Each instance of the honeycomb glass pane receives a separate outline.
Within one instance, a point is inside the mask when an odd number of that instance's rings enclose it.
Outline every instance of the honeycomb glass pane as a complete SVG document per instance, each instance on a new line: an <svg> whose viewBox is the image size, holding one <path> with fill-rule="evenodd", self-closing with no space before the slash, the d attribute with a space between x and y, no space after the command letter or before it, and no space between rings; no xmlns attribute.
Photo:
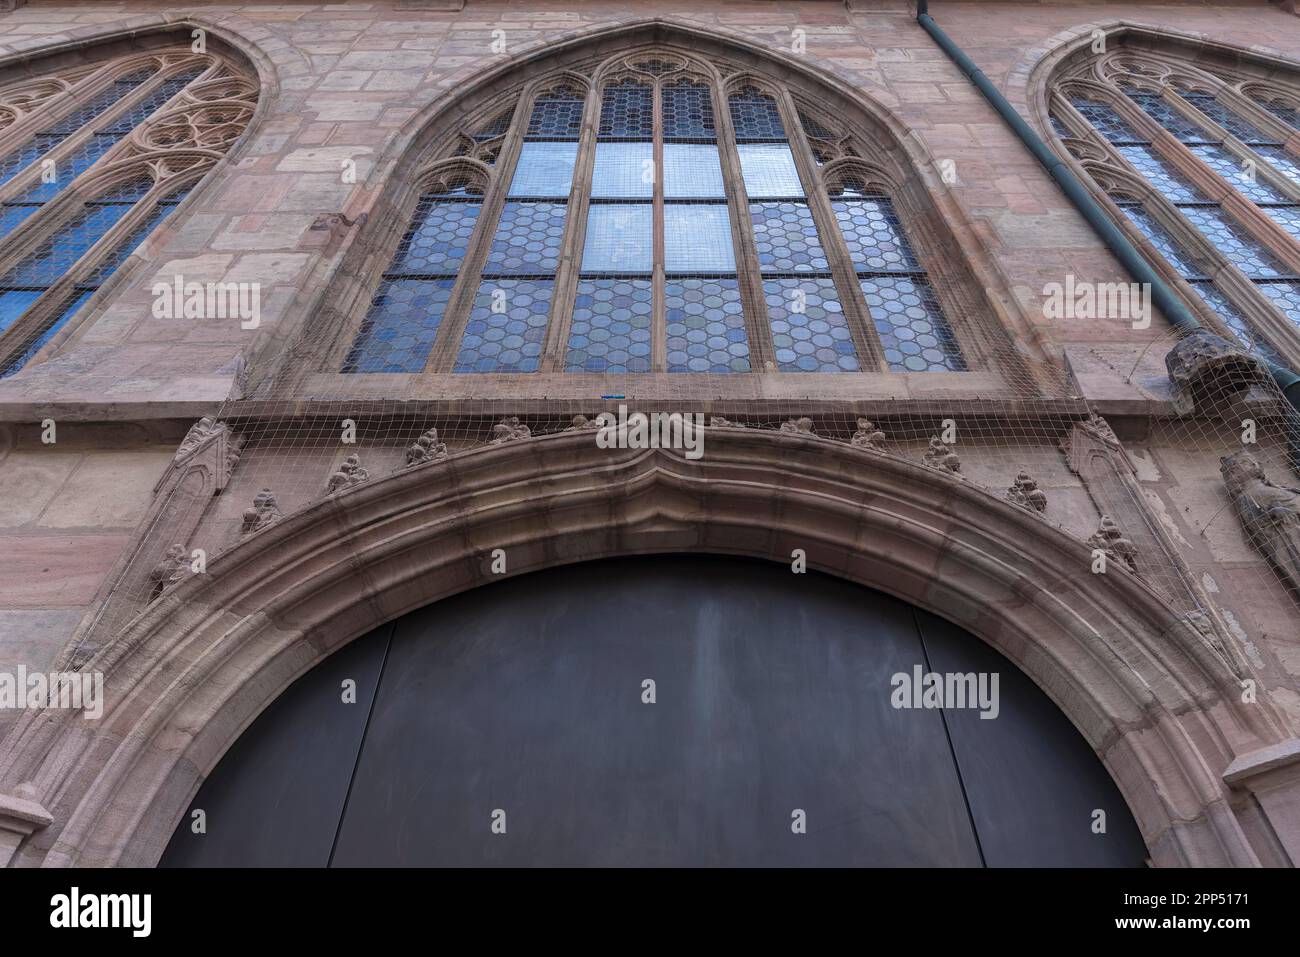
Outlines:
<svg viewBox="0 0 1300 957"><path fill-rule="evenodd" d="M1121 207L1125 214L1152 244L1164 259L1172 265L1183 278L1203 277L1205 274L1191 254L1141 205L1126 205Z"/></svg>
<svg viewBox="0 0 1300 957"><path fill-rule="evenodd" d="M1196 124L1179 113L1174 108L1163 96L1153 93L1126 90L1129 97L1150 117L1184 143L1193 143L1214 142L1213 138Z"/></svg>
<svg viewBox="0 0 1300 957"><path fill-rule="evenodd" d="M830 268L821 245L810 208L804 203L783 202L779 203L751 203L750 210L760 267L763 272L823 272Z"/></svg>
<svg viewBox="0 0 1300 957"><path fill-rule="evenodd" d="M423 280L394 279L381 282L343 368L344 373L418 373L424 369L454 285L454 279Z"/></svg>
<svg viewBox="0 0 1300 957"><path fill-rule="evenodd" d="M665 143L663 147L664 182L664 194L666 198L704 198L721 199L726 198L718 148L715 144Z"/></svg>
<svg viewBox="0 0 1300 957"><path fill-rule="evenodd" d="M1258 288L1272 301L1274 305L1296 325L1300 328L1300 283L1292 282L1270 282L1257 284Z"/></svg>
<svg viewBox="0 0 1300 957"><path fill-rule="evenodd" d="M919 271L920 267L911 250L890 200L883 197L851 200L836 200L832 204L855 269L862 271Z"/></svg>
<svg viewBox="0 0 1300 957"><path fill-rule="evenodd" d="M483 279L480 284L463 336L454 369L458 373L529 373L537 371L546 330L554 280L501 280Z"/></svg>
<svg viewBox="0 0 1300 957"><path fill-rule="evenodd" d="M648 280L610 279L584 279L578 281L566 358L566 372L629 373L651 371L651 355L652 282Z"/></svg>
<svg viewBox="0 0 1300 957"><path fill-rule="evenodd" d="M535 101L527 130L527 136L559 137L576 139L580 135L585 99L575 94L568 95L544 95Z"/></svg>
<svg viewBox="0 0 1300 957"><path fill-rule="evenodd" d="M582 265L583 273L649 273L652 269L652 253L653 207L649 204L593 204L589 209Z"/></svg>
<svg viewBox="0 0 1300 957"><path fill-rule="evenodd" d="M1191 287L1197 294L1228 327L1243 344L1270 361L1281 362L1281 358L1269 343L1256 333L1245 316L1211 282L1192 282Z"/></svg>
<svg viewBox="0 0 1300 957"><path fill-rule="evenodd" d="M661 93L663 135L665 139L676 138L709 139L715 137L716 133L711 95L707 86L687 80L683 80L663 86Z"/></svg>
<svg viewBox="0 0 1300 957"><path fill-rule="evenodd" d="M485 274L547 274L556 272L564 233L567 210L566 204L560 203L510 201L504 204L483 270Z"/></svg>
<svg viewBox="0 0 1300 957"><path fill-rule="evenodd" d="M732 95L729 99L729 109L737 141L747 139L785 139L786 135L777 104L773 98L756 90L746 90Z"/></svg>
<svg viewBox="0 0 1300 957"><path fill-rule="evenodd" d="M17 321L42 295L42 291L36 290L9 290L0 292L0 332L5 331Z"/></svg>
<svg viewBox="0 0 1300 957"><path fill-rule="evenodd" d="M650 85L633 82L624 82L609 86L603 91L599 135L619 137L649 136L653 134L653 89Z"/></svg>
<svg viewBox="0 0 1300 957"><path fill-rule="evenodd" d="M1289 270L1272 254L1250 236L1246 231L1230 220L1217 207L1184 207L1180 212L1199 230L1214 247L1250 278L1274 278L1289 274Z"/></svg>
<svg viewBox="0 0 1300 957"><path fill-rule="evenodd" d="M789 144L754 143L737 145L747 195L751 198L777 198L802 197L804 193Z"/></svg>
<svg viewBox="0 0 1300 957"><path fill-rule="evenodd" d="M577 144L566 142L528 142L523 144L508 195L517 198L567 198L570 191L577 152Z"/></svg>
<svg viewBox="0 0 1300 957"><path fill-rule="evenodd" d="M901 277L863 278L859 280L881 344L886 362L892 371L964 371L966 367L961 352L930 286L924 279Z"/></svg>
<svg viewBox="0 0 1300 957"><path fill-rule="evenodd" d="M44 347L93 294L92 291L75 292L66 300L52 322L45 326L41 333L32 340L23 351L12 358L0 370L0 378L5 378L18 372L40 349ZM0 303L0 311L4 308Z"/></svg>
<svg viewBox="0 0 1300 957"><path fill-rule="evenodd" d="M110 204L98 206L87 206L74 219L54 233L26 258L12 269L0 282L0 286L49 286L60 278L130 209L129 205Z"/></svg>
<svg viewBox="0 0 1300 957"><path fill-rule="evenodd" d="M668 372L741 373L750 371L748 344L737 279L731 278L692 279L669 280L665 287L665 304Z"/></svg>
<svg viewBox="0 0 1300 957"><path fill-rule="evenodd" d="M5 204L0 210L0 238L7 236L40 207L33 204Z"/></svg>
<svg viewBox="0 0 1300 957"><path fill-rule="evenodd" d="M1268 146L1255 147L1255 152L1261 156L1280 173L1296 184L1300 186L1300 166L1284 147Z"/></svg>
<svg viewBox="0 0 1300 957"><path fill-rule="evenodd" d="M1140 145L1118 147L1118 151L1161 193L1172 202L1203 202L1209 199L1151 147Z"/></svg>
<svg viewBox="0 0 1300 957"><path fill-rule="evenodd" d="M1294 206L1286 206L1284 207L1261 207L1261 211L1267 215L1276 222L1298 242L1300 242L1300 207Z"/></svg>
<svg viewBox="0 0 1300 957"><path fill-rule="evenodd" d="M1119 114L1113 107L1106 103L1079 96L1072 96L1070 101L1077 111L1106 139L1113 143L1146 143L1150 141L1138 134Z"/></svg>
<svg viewBox="0 0 1300 957"><path fill-rule="evenodd" d="M1207 117L1236 138L1247 144L1259 144L1277 142L1274 138L1268 136L1252 124L1219 102L1215 96L1206 93L1180 92L1182 98L1199 110Z"/></svg>
<svg viewBox="0 0 1300 957"><path fill-rule="evenodd" d="M671 203L664 206L664 228L665 268L669 273L734 272L736 268L729 212L726 204L687 204Z"/></svg>
<svg viewBox="0 0 1300 957"><path fill-rule="evenodd" d="M1261 203L1272 203L1287 202L1288 198L1261 178L1241 160L1223 146L1212 144L1190 146L1190 150L1244 196L1254 202Z"/></svg>
<svg viewBox="0 0 1300 957"><path fill-rule="evenodd" d="M860 370L855 348L833 281L827 278L786 278L766 280L763 285L778 367L782 372L854 372Z"/></svg>
<svg viewBox="0 0 1300 957"><path fill-rule="evenodd" d="M649 198L653 197L654 177L653 144L649 142L600 142L596 146L591 195L600 198Z"/></svg>
<svg viewBox="0 0 1300 957"><path fill-rule="evenodd" d="M455 274L465 255L481 210L481 204L474 202L442 202L422 196L412 217L412 224L403 238L387 271L389 275L436 274Z"/></svg>
<svg viewBox="0 0 1300 957"><path fill-rule="evenodd" d="M1272 99L1256 94L1251 97L1260 106L1296 130L1300 130L1300 110L1280 100Z"/></svg>

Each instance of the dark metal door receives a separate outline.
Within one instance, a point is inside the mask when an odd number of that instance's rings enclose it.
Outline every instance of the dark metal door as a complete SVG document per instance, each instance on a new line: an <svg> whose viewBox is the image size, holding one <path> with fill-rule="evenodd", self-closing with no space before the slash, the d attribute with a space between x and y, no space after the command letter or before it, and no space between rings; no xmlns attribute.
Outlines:
<svg viewBox="0 0 1300 957"><path fill-rule="evenodd" d="M1043 694L999 655L959 629L889 597L832 578L733 559L658 557L579 565L509 580L430 606L357 641L294 684L236 743L192 802L206 813L207 832L193 835L186 815L166 851L163 865L949 865L1010 864L1139 865L1146 853L1125 804L1091 750ZM999 717L987 721L975 711L893 707L891 678L920 664L926 671L999 673ZM357 682L356 703L342 703L343 679ZM1106 811L1106 834L1093 833L1094 811Z"/></svg>

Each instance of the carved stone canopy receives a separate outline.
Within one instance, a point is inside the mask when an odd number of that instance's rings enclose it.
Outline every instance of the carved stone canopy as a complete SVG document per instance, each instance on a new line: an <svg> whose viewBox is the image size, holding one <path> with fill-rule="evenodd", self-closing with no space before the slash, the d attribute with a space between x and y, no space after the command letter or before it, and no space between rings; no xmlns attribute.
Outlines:
<svg viewBox="0 0 1300 957"><path fill-rule="evenodd" d="M1166 356L1165 361L1170 379L1187 410L1219 407L1232 401L1251 386L1268 382L1268 373L1261 362L1240 346L1205 330L1198 330L1180 341Z"/></svg>

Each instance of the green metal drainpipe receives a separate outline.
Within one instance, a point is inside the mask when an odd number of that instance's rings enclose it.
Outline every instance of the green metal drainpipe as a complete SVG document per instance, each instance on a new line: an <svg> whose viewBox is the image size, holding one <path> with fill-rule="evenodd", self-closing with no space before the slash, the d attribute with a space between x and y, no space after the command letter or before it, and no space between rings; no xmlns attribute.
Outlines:
<svg viewBox="0 0 1300 957"><path fill-rule="evenodd" d="M1152 268L1068 167L1042 140L994 85L952 39L939 27L928 13L928 0L918 0L917 21L936 43L979 90L1044 167L1112 252L1138 282L1150 285L1154 303L1176 328L1189 331L1201 328L1200 323L1183 302ZM1292 408L1300 413L1300 377L1292 370L1262 359ZM1300 427L1293 418L1288 428L1293 465L1300 462Z"/></svg>

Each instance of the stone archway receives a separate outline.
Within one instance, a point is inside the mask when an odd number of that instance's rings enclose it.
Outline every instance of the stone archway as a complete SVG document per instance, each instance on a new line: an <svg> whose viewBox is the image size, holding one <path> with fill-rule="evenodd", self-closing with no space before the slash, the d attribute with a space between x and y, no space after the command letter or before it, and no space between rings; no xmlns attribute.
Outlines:
<svg viewBox="0 0 1300 957"><path fill-rule="evenodd" d="M1125 796L1156 864L1250 866L1260 862L1235 815L1222 774L1236 758L1273 746L1283 737L1264 708L1239 705L1236 679L1217 655L1142 582L1125 572L1091 575L1088 549L1026 511L923 466L813 436L749 429L712 428L708 455L693 462L670 450L599 450L588 433L572 432L487 446L331 496L258 532L150 606L85 668L104 672L107 705L101 722L66 714L27 713L5 743L0 791L47 809L52 821L22 845L15 863L30 865L153 865L200 782L250 722L296 678L333 651L388 620L492 579L490 552L505 549L510 575L609 556L699 551L788 561L794 548L805 550L811 568L878 589L947 619L987 642L1024 671L1070 719L1102 760Z"/></svg>

